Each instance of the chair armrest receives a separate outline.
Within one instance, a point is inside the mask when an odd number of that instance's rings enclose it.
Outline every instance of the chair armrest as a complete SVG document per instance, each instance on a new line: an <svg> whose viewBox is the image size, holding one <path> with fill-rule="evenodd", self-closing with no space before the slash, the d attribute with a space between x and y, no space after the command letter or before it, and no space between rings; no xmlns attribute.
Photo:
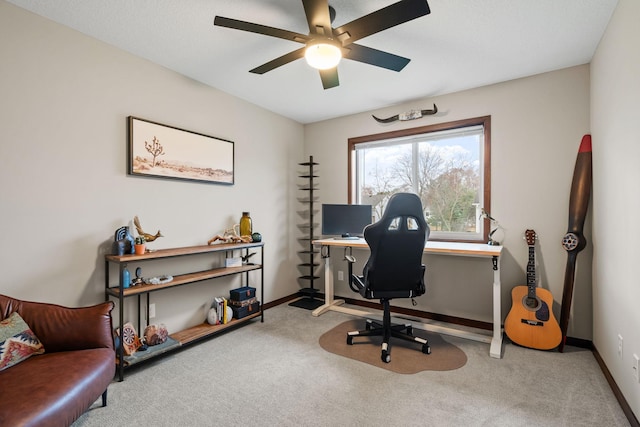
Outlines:
<svg viewBox="0 0 640 427"><path fill-rule="evenodd" d="M351 290L355 292L360 293L363 288L365 287L364 282L364 277L353 274L353 264L357 261L355 257L351 255L345 255L345 259L348 264L348 283Z"/></svg>
<svg viewBox="0 0 640 427"><path fill-rule="evenodd" d="M17 312L23 319L43 344L46 352L70 351L97 348L114 348L111 313L114 305L111 301L88 307L73 308L52 304L36 302L22 301L0 295L0 317L6 317L13 312Z"/></svg>

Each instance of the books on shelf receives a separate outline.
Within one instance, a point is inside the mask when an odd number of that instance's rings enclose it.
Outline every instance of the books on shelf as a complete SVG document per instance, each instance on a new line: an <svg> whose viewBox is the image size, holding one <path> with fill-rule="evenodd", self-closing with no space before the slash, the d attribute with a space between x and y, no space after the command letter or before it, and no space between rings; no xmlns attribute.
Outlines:
<svg viewBox="0 0 640 427"><path fill-rule="evenodd" d="M260 303L255 293L255 288L247 286L231 290L229 298L219 297L214 297L207 319L208 324L219 325L228 323L232 318L241 319L247 316L255 313L260 310Z"/></svg>
<svg viewBox="0 0 640 427"><path fill-rule="evenodd" d="M231 319L231 315L227 315L228 307L228 300L223 297L215 297L211 308L216 310L216 318L217 320L215 324L226 324Z"/></svg>

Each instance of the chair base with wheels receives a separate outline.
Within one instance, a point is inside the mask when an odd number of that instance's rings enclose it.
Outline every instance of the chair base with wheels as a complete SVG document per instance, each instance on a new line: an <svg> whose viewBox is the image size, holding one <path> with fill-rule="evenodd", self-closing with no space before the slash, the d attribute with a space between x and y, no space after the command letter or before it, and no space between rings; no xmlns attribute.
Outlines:
<svg viewBox="0 0 640 427"><path fill-rule="evenodd" d="M364 336L368 337L375 336L382 336L383 340L381 348L381 360L388 364L391 360L389 341L391 337L402 339L406 341L415 342L421 344L421 351L425 354L431 354L431 349L427 340L413 335L413 329L411 324L391 324L390 313L389 300L382 300L384 311L382 324L370 319L366 320L365 330L348 332L347 337L347 344L352 346L354 337Z"/></svg>

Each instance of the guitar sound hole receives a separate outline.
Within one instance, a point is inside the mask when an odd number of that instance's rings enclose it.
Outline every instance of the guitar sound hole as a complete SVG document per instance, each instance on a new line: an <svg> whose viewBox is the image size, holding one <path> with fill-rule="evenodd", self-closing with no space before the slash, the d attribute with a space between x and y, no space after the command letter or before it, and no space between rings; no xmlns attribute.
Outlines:
<svg viewBox="0 0 640 427"><path fill-rule="evenodd" d="M540 300L537 298L531 298L527 296L526 296L524 297L523 298L523 306L526 308L531 311L537 311L540 306Z"/></svg>

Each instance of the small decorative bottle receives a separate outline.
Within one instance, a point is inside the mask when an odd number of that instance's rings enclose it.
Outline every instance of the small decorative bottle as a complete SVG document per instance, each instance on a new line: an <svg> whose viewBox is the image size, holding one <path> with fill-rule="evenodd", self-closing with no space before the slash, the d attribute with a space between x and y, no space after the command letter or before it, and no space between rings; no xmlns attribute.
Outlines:
<svg viewBox="0 0 640 427"><path fill-rule="evenodd" d="M240 221L240 236L251 236L252 232L252 220L249 212L243 212Z"/></svg>
<svg viewBox="0 0 640 427"><path fill-rule="evenodd" d="M130 274L130 273L126 267L123 269L122 276L122 280L123 288L129 288L131 283Z"/></svg>

